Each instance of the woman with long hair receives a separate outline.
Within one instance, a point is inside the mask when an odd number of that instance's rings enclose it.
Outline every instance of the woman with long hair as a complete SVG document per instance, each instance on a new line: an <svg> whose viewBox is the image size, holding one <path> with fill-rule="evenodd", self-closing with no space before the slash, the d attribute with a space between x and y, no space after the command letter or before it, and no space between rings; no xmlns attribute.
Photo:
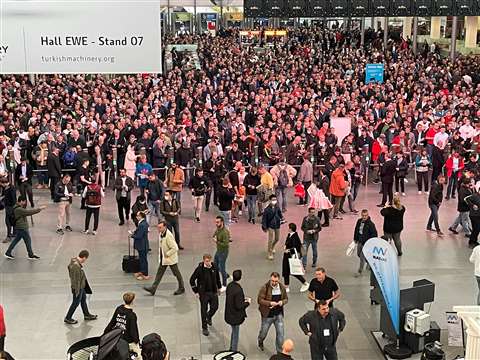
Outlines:
<svg viewBox="0 0 480 360"><path fill-rule="evenodd" d="M400 195L397 191L394 195L392 205L387 205L382 209L380 213L384 218L384 222L383 229L385 238L389 241L393 239L397 252L398 256L402 256L402 245L400 235L403 228L403 219L406 208L401 204Z"/></svg>

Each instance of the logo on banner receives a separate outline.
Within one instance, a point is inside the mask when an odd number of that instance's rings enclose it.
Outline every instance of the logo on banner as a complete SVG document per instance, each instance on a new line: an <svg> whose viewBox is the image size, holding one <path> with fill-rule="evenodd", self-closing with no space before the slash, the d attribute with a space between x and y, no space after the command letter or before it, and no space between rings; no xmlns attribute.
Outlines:
<svg viewBox="0 0 480 360"><path fill-rule="evenodd" d="M395 331L399 336L400 330L400 295L398 269L398 261L396 253L391 244L380 238L376 237L368 240L363 247L362 251L375 276L380 288Z"/></svg>
<svg viewBox="0 0 480 360"><path fill-rule="evenodd" d="M9 45L2 43L0 43L0 61L2 61L7 55L9 47Z"/></svg>

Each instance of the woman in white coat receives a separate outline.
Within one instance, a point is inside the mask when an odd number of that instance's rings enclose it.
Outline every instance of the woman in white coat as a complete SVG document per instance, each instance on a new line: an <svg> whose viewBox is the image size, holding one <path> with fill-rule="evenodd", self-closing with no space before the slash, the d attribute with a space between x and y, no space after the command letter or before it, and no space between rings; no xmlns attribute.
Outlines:
<svg viewBox="0 0 480 360"><path fill-rule="evenodd" d="M130 145L128 145L126 154L125 159L124 166L128 177L135 179L136 166L137 156L135 153L134 146Z"/></svg>

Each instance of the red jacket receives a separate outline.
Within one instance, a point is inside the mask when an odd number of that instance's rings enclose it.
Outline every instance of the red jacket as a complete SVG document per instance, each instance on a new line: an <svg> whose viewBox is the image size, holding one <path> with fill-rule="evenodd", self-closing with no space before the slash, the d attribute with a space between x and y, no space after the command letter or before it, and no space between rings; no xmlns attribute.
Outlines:
<svg viewBox="0 0 480 360"><path fill-rule="evenodd" d="M377 161L381 153L382 149L382 147L378 141L379 140L375 140L373 143L372 148L372 161L375 162Z"/></svg>
<svg viewBox="0 0 480 360"><path fill-rule="evenodd" d="M447 176L450 178L453 172L453 159L451 155L446 161L445 166L445 167L447 170ZM458 160L459 160L458 167L458 171L457 175L459 179L460 178L462 174L462 171L464 167L464 161L462 157L459 157Z"/></svg>
<svg viewBox="0 0 480 360"><path fill-rule="evenodd" d="M6 335L6 328L4 320L4 313L3 308L0 304L0 337L2 337Z"/></svg>

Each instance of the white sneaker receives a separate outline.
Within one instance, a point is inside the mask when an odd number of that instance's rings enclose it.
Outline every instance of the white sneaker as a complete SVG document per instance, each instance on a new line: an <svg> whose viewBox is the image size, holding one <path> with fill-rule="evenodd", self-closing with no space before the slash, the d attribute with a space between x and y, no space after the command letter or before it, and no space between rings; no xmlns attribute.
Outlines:
<svg viewBox="0 0 480 360"><path fill-rule="evenodd" d="M85 230L81 233L85 234L89 234L89 230Z"/></svg>
<svg viewBox="0 0 480 360"><path fill-rule="evenodd" d="M418 191L418 194L421 195L422 193L422 191Z"/></svg>
<svg viewBox="0 0 480 360"><path fill-rule="evenodd" d="M289 287L286 287L285 289L288 294L290 291Z"/></svg>
<svg viewBox="0 0 480 360"><path fill-rule="evenodd" d="M302 285L300 289L300 292L304 292L308 290L309 286L309 283L306 283Z"/></svg>
<svg viewBox="0 0 480 360"><path fill-rule="evenodd" d="M92 235L96 235L98 233L96 231L92 231Z"/></svg>
<svg viewBox="0 0 480 360"><path fill-rule="evenodd" d="M402 195L403 196L405 197L406 195L407 194L403 192Z"/></svg>
<svg viewBox="0 0 480 360"><path fill-rule="evenodd" d="M239 216L242 216L243 212L242 214L242 211L239 211Z"/></svg>
<svg viewBox="0 0 480 360"><path fill-rule="evenodd" d="M220 289L221 294L222 293L226 291L226 287L224 286L223 285Z"/></svg>

